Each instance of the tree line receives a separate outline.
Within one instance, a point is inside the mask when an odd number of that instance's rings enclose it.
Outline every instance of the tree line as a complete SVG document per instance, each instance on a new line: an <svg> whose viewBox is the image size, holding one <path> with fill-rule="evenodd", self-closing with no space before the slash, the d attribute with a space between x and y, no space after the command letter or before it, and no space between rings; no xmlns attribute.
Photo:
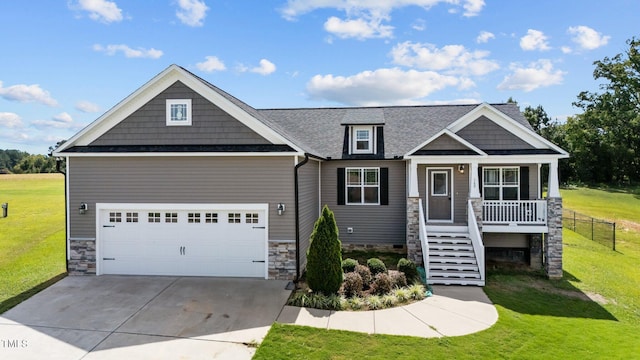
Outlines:
<svg viewBox="0 0 640 360"><path fill-rule="evenodd" d="M18 174L41 173L51 173L56 172L56 161L55 157L38 154L33 155L26 152L12 149L8 149L4 150L0 149L0 174L5 174L9 173Z"/></svg>
<svg viewBox="0 0 640 360"><path fill-rule="evenodd" d="M572 157L559 161L560 179L563 183L601 184L627 185L640 183L640 40L633 38L627 41L628 49L623 53L594 62L595 69L593 73L594 79L602 81L597 92L584 91L577 95L577 100L572 104L584 112L570 117L564 122L552 121L541 105L535 107L527 106L523 114L537 133L568 151Z"/></svg>

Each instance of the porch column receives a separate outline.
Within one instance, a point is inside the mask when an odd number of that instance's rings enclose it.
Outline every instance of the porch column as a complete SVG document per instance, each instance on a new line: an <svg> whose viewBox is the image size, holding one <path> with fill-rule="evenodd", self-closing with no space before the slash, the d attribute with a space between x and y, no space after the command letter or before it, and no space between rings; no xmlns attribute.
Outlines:
<svg viewBox="0 0 640 360"><path fill-rule="evenodd" d="M480 187L478 173L478 168L479 166L477 162L471 162L471 171L470 169L471 175L471 185L469 197L472 198L480 198L481 194L480 196L479 187Z"/></svg>
<svg viewBox="0 0 640 360"><path fill-rule="evenodd" d="M561 196L559 190L558 164L558 160L556 159L549 163L549 167L548 186L547 198L560 198Z"/></svg>
<svg viewBox="0 0 640 360"><path fill-rule="evenodd" d="M418 186L417 161L416 161L412 159L409 162L409 197L418 198L419 196Z"/></svg>
<svg viewBox="0 0 640 360"><path fill-rule="evenodd" d="M547 199L547 216L548 232L545 237L544 246L544 266L546 274L550 279L560 279L563 275L563 263L562 259L563 255L562 238L562 198L558 197Z"/></svg>

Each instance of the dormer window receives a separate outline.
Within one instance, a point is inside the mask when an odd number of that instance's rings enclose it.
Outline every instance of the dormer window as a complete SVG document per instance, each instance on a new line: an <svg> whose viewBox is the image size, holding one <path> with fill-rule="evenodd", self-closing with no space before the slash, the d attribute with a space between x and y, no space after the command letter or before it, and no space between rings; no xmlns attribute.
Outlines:
<svg viewBox="0 0 640 360"><path fill-rule="evenodd" d="M351 130L351 154L373 154L375 149L374 140L374 126L353 126Z"/></svg>
<svg viewBox="0 0 640 360"><path fill-rule="evenodd" d="M192 118L191 99L166 99L166 126L192 126Z"/></svg>

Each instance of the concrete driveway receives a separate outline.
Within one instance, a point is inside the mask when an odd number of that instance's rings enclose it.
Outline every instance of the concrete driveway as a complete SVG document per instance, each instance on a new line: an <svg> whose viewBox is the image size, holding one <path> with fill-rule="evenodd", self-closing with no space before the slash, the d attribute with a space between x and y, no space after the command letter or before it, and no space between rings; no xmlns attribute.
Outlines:
<svg viewBox="0 0 640 360"><path fill-rule="evenodd" d="M280 313L290 293L285 287L286 281L225 278L116 276L67 277L21 304L0 316L0 359L81 359L85 360L110 359L250 359L255 351L255 345L262 340Z"/></svg>

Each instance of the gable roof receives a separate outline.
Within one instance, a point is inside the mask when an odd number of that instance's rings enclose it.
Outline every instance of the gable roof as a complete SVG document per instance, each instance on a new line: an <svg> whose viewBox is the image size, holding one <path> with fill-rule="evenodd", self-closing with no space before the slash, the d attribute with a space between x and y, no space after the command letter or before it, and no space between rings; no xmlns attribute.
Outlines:
<svg viewBox="0 0 640 360"><path fill-rule="evenodd" d="M471 152L483 156L487 154L455 133L483 115L543 153L568 156L566 152L534 132L516 104L485 104L409 106L273 109L257 110L187 70L174 64L170 66L75 135L54 152L55 156L72 153L109 152L109 147L99 149L88 147L94 141L177 81L181 82L258 134L275 146L286 146L298 154L307 153L316 157L342 159L345 141L345 127L352 125L374 125L383 127L384 137L384 154L377 154L376 158L394 159L411 155L444 134L455 140ZM217 147L201 146L180 148L182 152L214 151ZM120 148L110 152L145 152L146 149ZM224 147L225 152L234 151L232 147ZM85 148L71 150L74 146Z"/></svg>
<svg viewBox="0 0 640 360"><path fill-rule="evenodd" d="M249 128L275 145L287 145L299 153L304 151L297 145L300 141L294 139L277 124L272 123L261 115L253 108L181 67L173 64L160 73L71 138L54 152L55 156L75 146L88 146L97 139L149 101L161 93L177 81L181 82L198 93L206 99Z"/></svg>

